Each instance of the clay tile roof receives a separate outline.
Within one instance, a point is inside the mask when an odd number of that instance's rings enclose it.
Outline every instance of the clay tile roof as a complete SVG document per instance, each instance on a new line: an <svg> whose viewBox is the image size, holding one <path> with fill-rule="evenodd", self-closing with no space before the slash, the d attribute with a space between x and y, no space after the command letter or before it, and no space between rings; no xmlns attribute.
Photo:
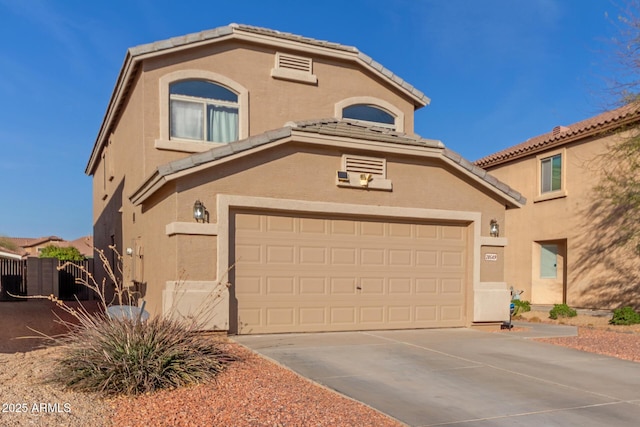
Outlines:
<svg viewBox="0 0 640 427"><path fill-rule="evenodd" d="M304 121L289 123L295 131L309 132L341 137L348 137L406 145L420 146L438 148L445 148L441 141L425 139L418 136L414 136L392 130L388 128L372 125L350 120L340 120L333 118Z"/></svg>
<svg viewBox="0 0 640 427"><path fill-rule="evenodd" d="M66 242L69 246L75 247L83 256L88 257L93 257L93 251L94 247L92 234L87 236L83 236L72 241Z"/></svg>
<svg viewBox="0 0 640 427"><path fill-rule="evenodd" d="M475 165L485 168L500 164L554 147L556 147L618 128L622 126L640 121L640 104L630 104L567 126L558 126L549 132L529 139L521 143L475 161Z"/></svg>

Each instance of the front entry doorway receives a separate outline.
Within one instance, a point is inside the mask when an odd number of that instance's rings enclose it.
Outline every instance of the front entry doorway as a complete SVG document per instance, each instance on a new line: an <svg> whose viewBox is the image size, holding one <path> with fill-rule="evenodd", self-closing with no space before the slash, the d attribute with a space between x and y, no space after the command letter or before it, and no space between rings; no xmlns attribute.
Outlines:
<svg viewBox="0 0 640 427"><path fill-rule="evenodd" d="M534 242L532 262L532 289L531 302L534 304L557 304L566 303L566 293L567 274L566 261L567 243L566 239L557 239L559 240L539 241Z"/></svg>

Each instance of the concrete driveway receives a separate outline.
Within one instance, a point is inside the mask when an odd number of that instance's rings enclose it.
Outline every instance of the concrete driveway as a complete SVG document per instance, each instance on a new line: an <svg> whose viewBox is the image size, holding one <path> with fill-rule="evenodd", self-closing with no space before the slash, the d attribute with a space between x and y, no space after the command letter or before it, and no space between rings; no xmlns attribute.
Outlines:
<svg viewBox="0 0 640 427"><path fill-rule="evenodd" d="M640 364L533 341L527 338L545 336L576 335L576 329L568 326L534 325L529 331L493 333L467 329L452 329L238 336L234 340L312 380L368 405L411 426L431 426L440 425L474 427L481 426L637 426L640 419Z"/></svg>

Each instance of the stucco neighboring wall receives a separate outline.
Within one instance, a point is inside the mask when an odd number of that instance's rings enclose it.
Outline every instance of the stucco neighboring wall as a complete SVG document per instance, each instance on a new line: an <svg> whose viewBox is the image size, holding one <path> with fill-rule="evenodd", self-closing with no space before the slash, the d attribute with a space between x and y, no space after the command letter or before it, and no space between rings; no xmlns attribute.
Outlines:
<svg viewBox="0 0 640 427"><path fill-rule="evenodd" d="M553 149L505 164L487 168L491 174L519 190L531 202L520 209L506 211L506 222L509 232L509 244L506 250L505 276L508 284L525 291L521 298L539 304L565 303L577 307L604 308L615 308L624 301L628 301L637 278L637 256L613 245L611 232L602 221L601 212L596 211L594 204L598 202L598 195L594 188L599 183L602 168L615 166L606 163L606 158L602 156L619 137L615 136L595 137ZM561 152L565 169L564 188L566 193L561 197L544 200L540 196L538 187L540 159ZM559 246L557 279L540 279L540 244L554 244Z"/></svg>

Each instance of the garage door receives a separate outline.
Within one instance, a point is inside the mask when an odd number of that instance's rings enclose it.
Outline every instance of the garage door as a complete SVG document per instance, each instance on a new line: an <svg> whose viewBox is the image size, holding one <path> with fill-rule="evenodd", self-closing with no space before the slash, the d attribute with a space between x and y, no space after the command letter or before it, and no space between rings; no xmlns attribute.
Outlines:
<svg viewBox="0 0 640 427"><path fill-rule="evenodd" d="M235 263L235 299L231 314L237 314L237 332L242 334L294 332L364 330L464 326L467 236L467 228L462 225L402 223L393 221L304 217L289 215L234 212L235 238L231 252Z"/></svg>

